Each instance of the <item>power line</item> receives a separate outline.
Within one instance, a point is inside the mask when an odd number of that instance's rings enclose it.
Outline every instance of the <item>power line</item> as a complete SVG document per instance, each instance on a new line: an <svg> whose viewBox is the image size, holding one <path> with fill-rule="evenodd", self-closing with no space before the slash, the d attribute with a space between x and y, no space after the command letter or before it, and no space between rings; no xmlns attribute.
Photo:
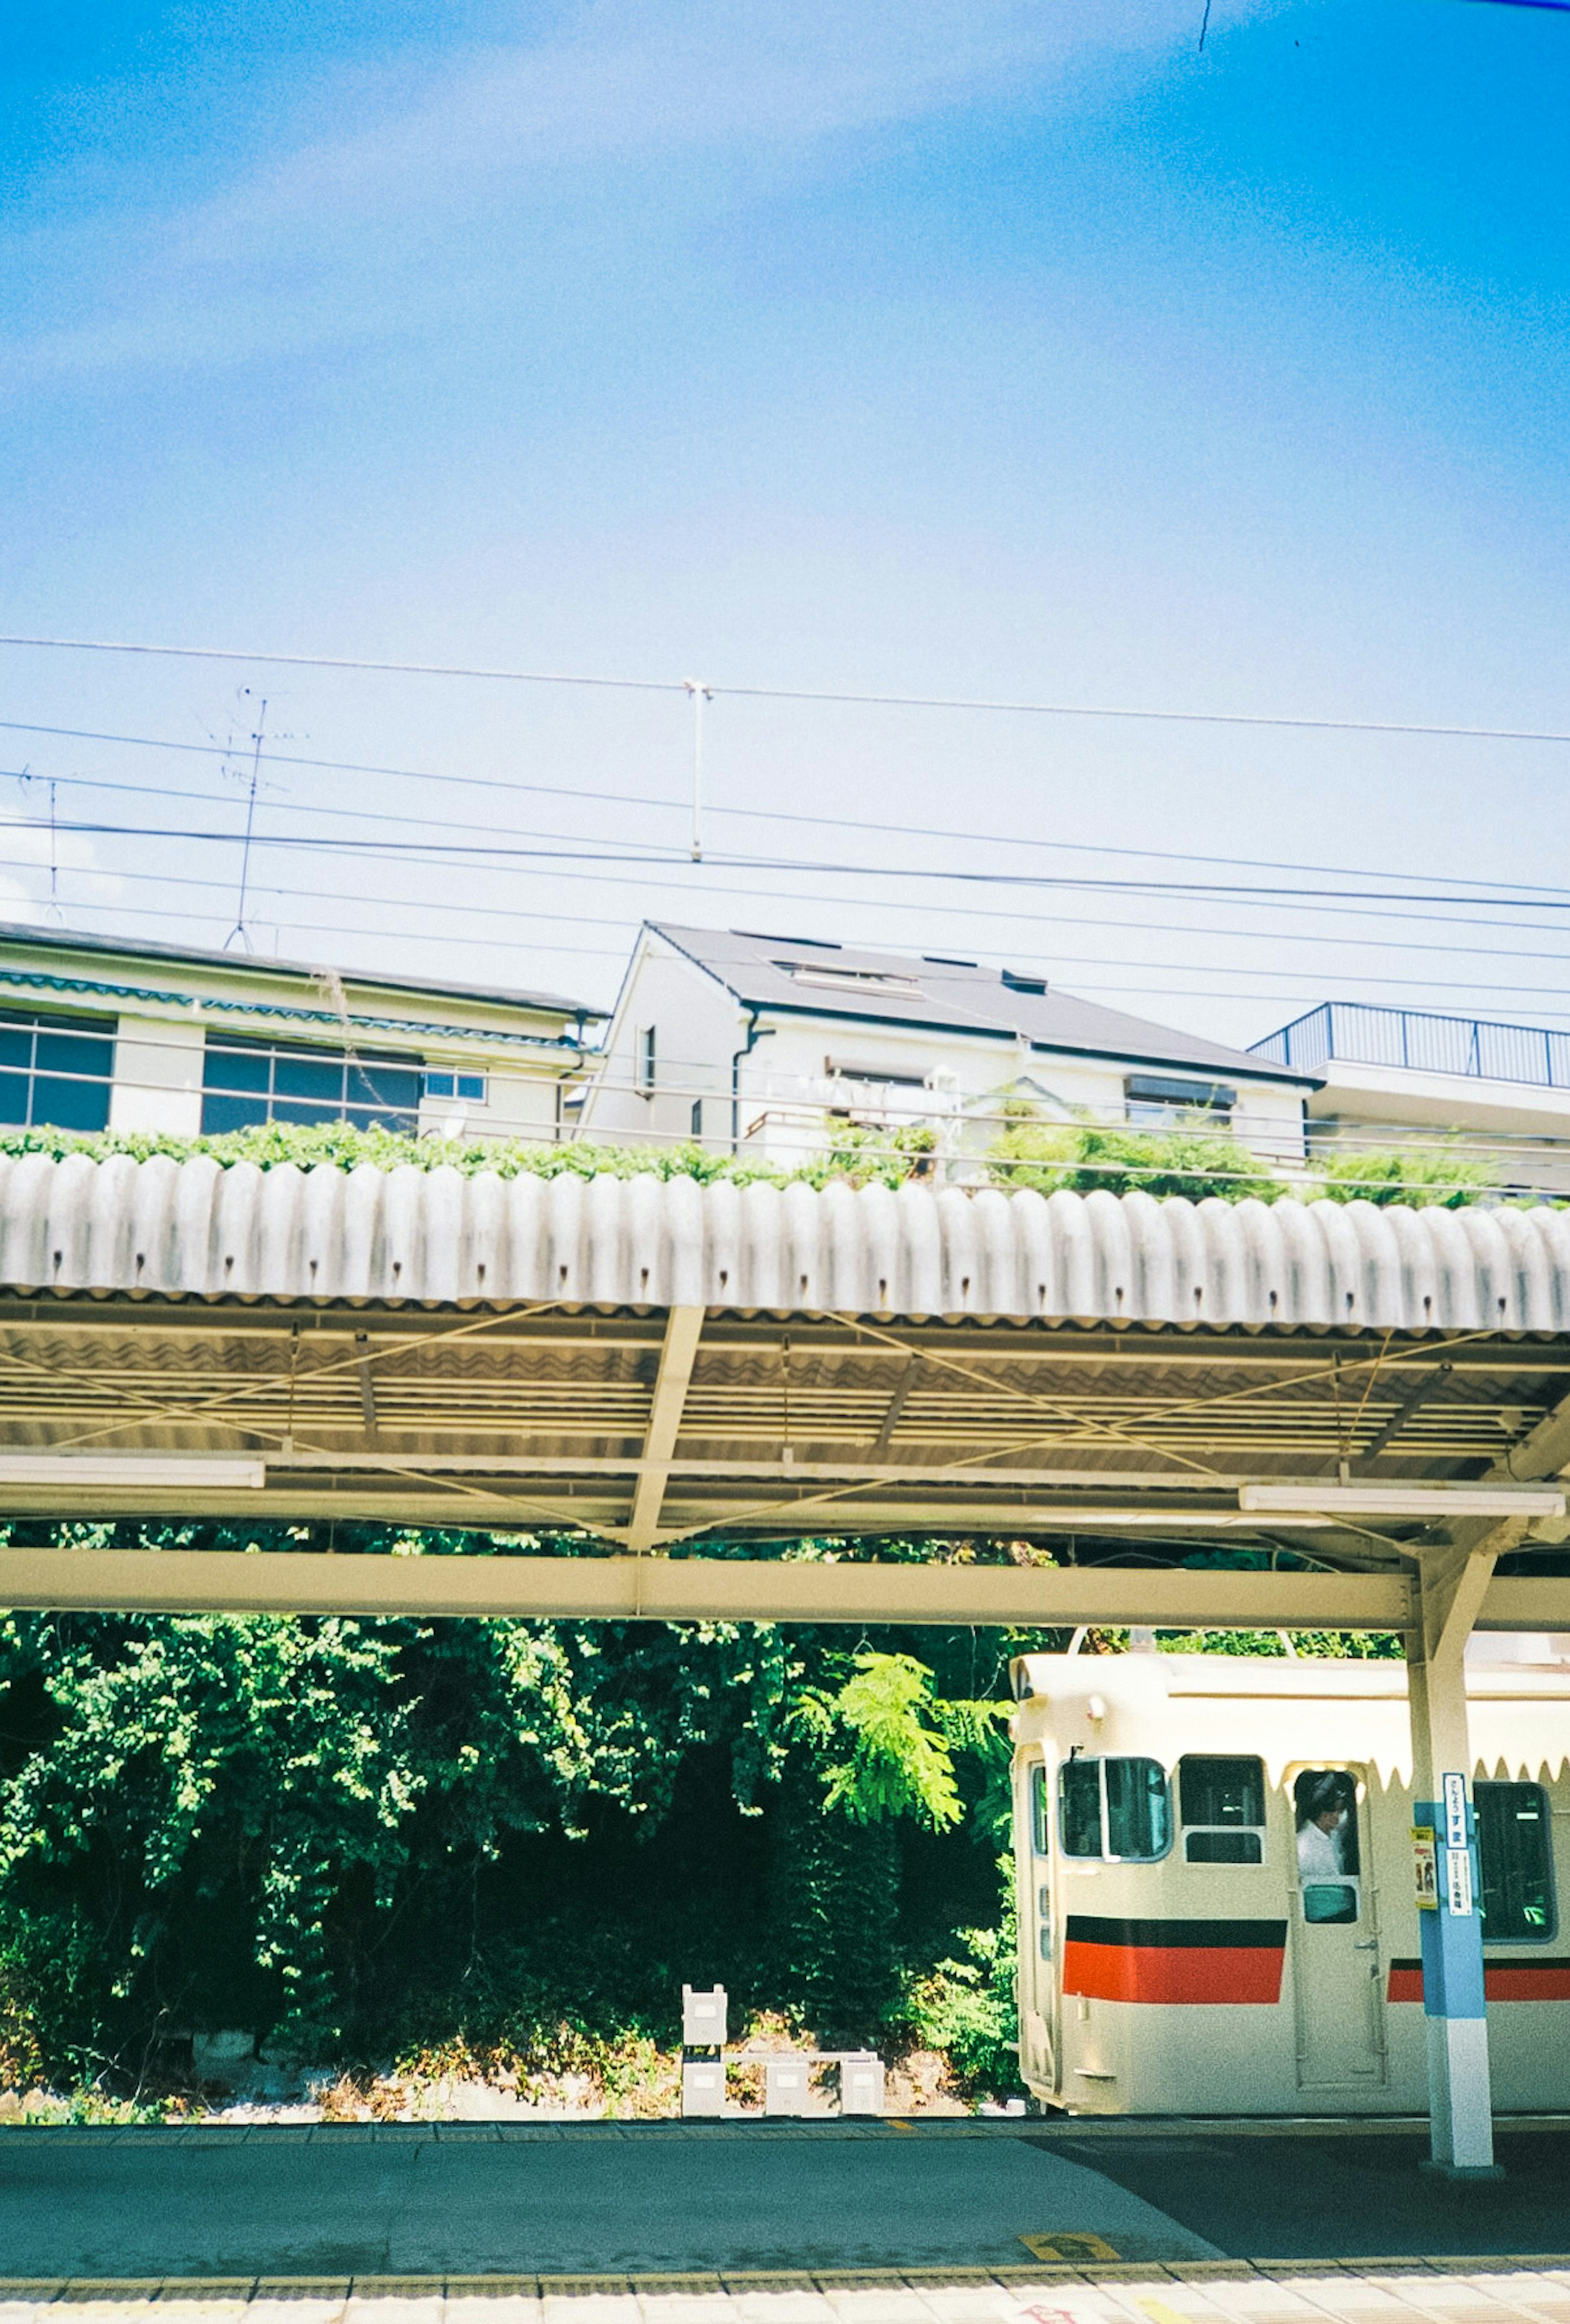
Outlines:
<svg viewBox="0 0 1570 2324"><path fill-rule="evenodd" d="M428 932L405 925L396 928L267 916L275 927L305 934L494 949L503 936L459 934L448 925L455 915L508 921L510 947L553 954L625 960L626 946L580 945L554 938L537 945L518 935L517 908L385 896L376 900L400 908L440 913L443 927ZM1208 991L1186 996L1235 1001L1259 999L1258 979L1269 979L1288 986L1279 1001L1322 999L1324 986L1339 983L1366 990L1490 995L1501 1004L1519 1008L1523 995L1538 1018L1565 1019L1570 1011L1547 1005L1554 999L1570 1000L1570 990L1529 985L1482 984L1463 978L1405 978L1366 973L1356 975L1316 970L1309 986L1303 971L1250 966L1246 972L1256 984L1249 993ZM1153 962L1104 954L1057 955L1058 962L1076 969L1131 971L1166 979L1172 973L1228 975L1235 964ZM183 912L115 903L76 907L107 918L136 918L182 924L193 919L227 923L227 913L194 907ZM174 884L217 891L227 883L93 867L78 867L77 876L104 880L136 880L162 888ZM634 918L539 912L528 918L635 930ZM1166 983L1129 987L1110 986L1078 974L1073 979L1076 992L1119 991L1178 995L1179 989ZM257 892L277 899L340 900L333 891L272 886ZM1437 1010L1439 1014L1460 1014L1453 1006ZM942 985L946 979L928 976L928 982ZM982 956L1002 961L1002 953Z"/></svg>
<svg viewBox="0 0 1570 2324"><path fill-rule="evenodd" d="M1553 744L1570 743L1570 733L1393 721L1041 702L1003 697L923 696L768 686L725 685L705 680L707 696L839 706L1116 720ZM249 663L260 665L684 695L690 692L688 680L537 671L131 641L0 635L0 646ZM1513 5L1556 5L1556 0L1513 0Z"/></svg>
<svg viewBox="0 0 1570 2324"><path fill-rule="evenodd" d="M1287 903L1316 899L1340 901L1456 903L1506 909L1514 899L1473 895L1449 898L1419 891L1243 886L1242 882L1141 881L978 871L961 868L829 862L821 860L730 854L707 856L704 862L718 868L827 876L934 881L988 887L1012 887L1034 890L1227 898L1244 902L1261 899ZM604 844L574 848L361 840L274 833L258 840L257 845L372 859L458 862L466 868L475 856L550 863L588 862L668 868L683 858L675 848L643 847L614 853ZM80 820L59 827L81 835L153 838L234 846L235 833ZM1565 903L1521 899L1527 908L1556 911L1570 908L1570 899ZM13 818L11 828L48 828L31 818Z"/></svg>
<svg viewBox="0 0 1570 2324"><path fill-rule="evenodd" d="M1270 941L1364 948L1373 940L1384 948L1448 953L1461 957L1527 959L1563 966L1562 955L1519 949L1448 943L1420 943L1383 937L1342 936L1279 930L1272 932ZM481 831L494 839L495 825L455 823L452 817L430 817L366 811L341 806L316 806L305 801L291 801L290 809L294 814L374 825L382 832L392 823L417 829ZM171 786L120 783L103 778L68 776L50 779L62 788L77 788L139 798L170 798L212 805L209 794ZM1322 903L1298 905L1296 908L1335 918L1379 918L1397 925L1431 920L1446 928L1458 926L1508 927L1511 924L1488 920L1458 922L1437 914L1361 912ZM898 900L873 897L814 896L799 891L735 890L738 894L792 901L813 901L882 910L902 910L910 908ZM959 915L970 920L980 918L1025 922L1033 927L1038 924L1037 914L969 904L947 906L934 903L922 906L924 911ZM1207 927L1202 923L1159 923L1140 920L1113 923L1166 933L1205 934L1254 940L1259 930ZM1102 918L1093 919L1056 912L1053 925L1107 925ZM272 892L293 895L327 892L273 887ZM419 898L402 899L387 896L382 900L424 905L429 899ZM180 882L174 875L160 874L172 884L212 885L212 881ZM1233 894L1234 905L1251 905L1253 900L1243 894ZM564 838L574 835L535 832L532 837ZM0 812L0 832L12 820ZM673 863L685 863L679 853L673 853ZM1262 901L1255 908L1281 908ZM489 908L464 904L450 908ZM9 779L30 779L16 772ZM710 886L707 893L725 893ZM637 883L647 886L665 883L651 881ZM910 876L922 876L915 867ZM148 877L126 872L125 877ZM624 925L625 915L614 924Z"/></svg>
<svg viewBox="0 0 1570 2324"><path fill-rule="evenodd" d="M907 825L867 818L811 815L781 809L705 805L707 816L718 817L921 838L1142 861L1219 864L1226 868L1308 872L1328 877L1424 880L1439 888L1466 884L1447 875L1408 873L1276 859L1237 858L1185 851L1131 847L1106 843L1049 840L1025 835ZM275 765L617 805L689 814L691 799L411 769L277 752L269 755ZM0 720L0 730L222 758L223 747L212 743ZM1570 889L1541 883L1488 882L1502 894L1570 896ZM199 798L205 794L180 792L156 793L145 786L149 795ZM313 812L353 813L348 809L319 809Z"/></svg>

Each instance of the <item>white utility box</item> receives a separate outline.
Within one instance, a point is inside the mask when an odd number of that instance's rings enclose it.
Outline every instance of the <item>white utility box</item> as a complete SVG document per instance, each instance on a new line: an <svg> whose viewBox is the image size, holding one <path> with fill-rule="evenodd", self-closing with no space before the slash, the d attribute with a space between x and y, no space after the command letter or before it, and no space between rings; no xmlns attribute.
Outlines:
<svg viewBox="0 0 1570 2324"><path fill-rule="evenodd" d="M682 1989L683 2020L682 2043L685 2049L722 2049L726 2042L727 2006L728 1997L725 1988L698 1989L684 1984Z"/></svg>
<svg viewBox="0 0 1570 2324"><path fill-rule="evenodd" d="M684 2117L720 2116L724 2114L725 2089L725 2070L721 2061L687 2061L682 2067L682 2113Z"/></svg>
<svg viewBox="0 0 1570 2324"><path fill-rule="evenodd" d="M880 2116L883 2113L885 2069L880 2057L870 2052L845 2054L840 2062L840 2109L842 2116Z"/></svg>
<svg viewBox="0 0 1570 2324"><path fill-rule="evenodd" d="M771 2116L800 2116L808 2112L809 2062L806 2056L791 2053L768 2056L765 2061L765 2114Z"/></svg>

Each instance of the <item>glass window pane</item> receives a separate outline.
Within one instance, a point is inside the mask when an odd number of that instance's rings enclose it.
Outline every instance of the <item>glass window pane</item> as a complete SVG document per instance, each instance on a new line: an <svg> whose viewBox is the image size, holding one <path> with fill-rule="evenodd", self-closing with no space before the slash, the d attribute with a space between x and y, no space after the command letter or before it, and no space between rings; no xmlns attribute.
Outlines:
<svg viewBox="0 0 1570 2324"><path fill-rule="evenodd" d="M1259 1831L1201 1830L1187 1831L1185 1838L1185 1859L1191 1863L1224 1864L1260 1864L1262 1860L1262 1835Z"/></svg>
<svg viewBox="0 0 1570 2324"><path fill-rule="evenodd" d="M0 1124L11 1126L23 1126L27 1123L31 1083L28 1074L0 1070Z"/></svg>
<svg viewBox="0 0 1570 2324"><path fill-rule="evenodd" d="M27 1070L32 1065L33 1037L32 1030L12 1025L0 1025L0 1066Z"/></svg>
<svg viewBox="0 0 1570 2324"><path fill-rule="evenodd" d="M1265 1821L1263 1768L1257 1757L1184 1757L1178 1770L1181 1820L1186 1826L1261 1827Z"/></svg>
<svg viewBox="0 0 1570 2324"><path fill-rule="evenodd" d="M382 1062L350 1058L346 1066L346 1093L349 1104L385 1111L408 1111L417 1110L420 1093L420 1073L416 1069Z"/></svg>
<svg viewBox="0 0 1570 2324"><path fill-rule="evenodd" d="M1166 1854L1171 1840L1171 1810L1167 1777L1159 1764L1144 1757L1112 1757L1105 1761L1108 1851L1113 1858L1150 1860Z"/></svg>
<svg viewBox="0 0 1570 2324"><path fill-rule="evenodd" d="M424 1077L426 1095L432 1098L451 1098L455 1093L455 1077L452 1074L444 1072L428 1072Z"/></svg>
<svg viewBox="0 0 1570 2324"><path fill-rule="evenodd" d="M1351 1884L1316 1884L1305 1885L1301 1892L1305 1922L1317 1924L1354 1923L1358 1917L1357 1893Z"/></svg>
<svg viewBox="0 0 1570 2324"><path fill-rule="evenodd" d="M1306 1769L1294 1780L1293 1792L1299 1876L1306 1880L1358 1874L1360 1868L1355 1778L1346 1770Z"/></svg>
<svg viewBox="0 0 1570 2324"><path fill-rule="evenodd" d="M342 1106L345 1068L342 1056L311 1056L280 1052L275 1058L273 1085L276 1095L309 1101L316 1108ZM286 1119L320 1119L319 1111L306 1116L286 1115Z"/></svg>
<svg viewBox="0 0 1570 2324"><path fill-rule="evenodd" d="M47 1124L73 1130L93 1131L104 1129L108 1121L110 1086L107 1081L60 1080L41 1075L33 1083L32 1119L35 1124Z"/></svg>
<svg viewBox="0 0 1570 2324"><path fill-rule="evenodd" d="M266 1093L270 1087L272 1054L268 1049L231 1050L208 1044L204 1056L204 1085L206 1089Z"/></svg>
<svg viewBox="0 0 1570 2324"><path fill-rule="evenodd" d="M38 1070L75 1076L86 1075L108 1080L113 1074L113 1041L99 1035L91 1037L80 1032L41 1028L37 1036L36 1064Z"/></svg>
<svg viewBox="0 0 1570 2324"><path fill-rule="evenodd" d="M1030 1800L1032 1848L1036 1855L1045 1857L1049 1854L1049 1835L1048 1825L1046 1772L1044 1766L1032 1767L1030 1777Z"/></svg>
<svg viewBox="0 0 1570 2324"><path fill-rule="evenodd" d="M1085 1858L1102 1857L1100 1762L1078 1758L1065 1762L1059 1769L1059 1815L1061 1845L1066 1855Z"/></svg>
<svg viewBox="0 0 1570 2324"><path fill-rule="evenodd" d="M1556 1928L1552 1880L1551 1826L1547 1796L1538 1784L1523 1783L1479 1783L1474 1794L1481 1871L1482 1909L1485 1938L1493 1942L1551 1937Z"/></svg>
<svg viewBox="0 0 1570 2324"><path fill-rule="evenodd" d="M209 1089L204 1095L201 1117L201 1130L204 1135L216 1136L245 1128L265 1124L268 1119L268 1102L265 1095L246 1095L216 1093Z"/></svg>
<svg viewBox="0 0 1570 2324"><path fill-rule="evenodd" d="M286 1098L275 1097L269 1111L272 1120L309 1125L338 1121L344 1118L341 1102L315 1102L302 1098Z"/></svg>
<svg viewBox="0 0 1570 2324"><path fill-rule="evenodd" d="M486 1087L485 1076L479 1074L460 1074L457 1077L457 1095L461 1098L479 1102L485 1102Z"/></svg>

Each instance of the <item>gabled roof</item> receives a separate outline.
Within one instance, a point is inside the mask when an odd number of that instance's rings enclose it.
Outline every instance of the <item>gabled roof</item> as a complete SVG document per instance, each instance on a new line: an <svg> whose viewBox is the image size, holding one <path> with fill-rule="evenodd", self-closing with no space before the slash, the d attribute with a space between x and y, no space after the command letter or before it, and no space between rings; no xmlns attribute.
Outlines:
<svg viewBox="0 0 1570 2324"><path fill-rule="evenodd" d="M1040 975L985 967L973 961L939 955L900 956L813 939L738 931L712 931L651 921L648 927L724 985L743 1005L762 1010L915 1027L992 1038L1024 1038L1035 1048L1239 1079L1318 1087L1318 1077L1051 989Z"/></svg>
<svg viewBox="0 0 1570 2324"><path fill-rule="evenodd" d="M106 937L27 924L0 923L0 958L11 948L93 955L97 958L221 969L236 977L319 981L328 965L268 956L176 945L154 940ZM606 1011L559 995L465 983L445 976L423 977L399 971L345 969L339 973L346 987L427 994L438 998L505 1006L587 1019L603 1019Z"/></svg>

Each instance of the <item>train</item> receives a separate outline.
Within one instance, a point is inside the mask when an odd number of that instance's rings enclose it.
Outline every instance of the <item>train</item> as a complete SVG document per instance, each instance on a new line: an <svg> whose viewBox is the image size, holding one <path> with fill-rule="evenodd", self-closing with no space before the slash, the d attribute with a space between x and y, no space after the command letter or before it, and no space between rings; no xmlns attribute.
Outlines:
<svg viewBox="0 0 1570 2324"><path fill-rule="evenodd" d="M1045 2105L1074 2114L1295 2116L1424 2113L1427 2088L1406 1665L1400 1661L1150 1651L1023 1655L1011 1665L1020 2056L1024 2087ZM1468 1662L1467 1679L1493 2106L1505 2114L1570 2109L1570 1934L1561 1935L1561 1899L1570 1895L1570 1640L1492 1641L1494 1652L1540 1657Z"/></svg>

